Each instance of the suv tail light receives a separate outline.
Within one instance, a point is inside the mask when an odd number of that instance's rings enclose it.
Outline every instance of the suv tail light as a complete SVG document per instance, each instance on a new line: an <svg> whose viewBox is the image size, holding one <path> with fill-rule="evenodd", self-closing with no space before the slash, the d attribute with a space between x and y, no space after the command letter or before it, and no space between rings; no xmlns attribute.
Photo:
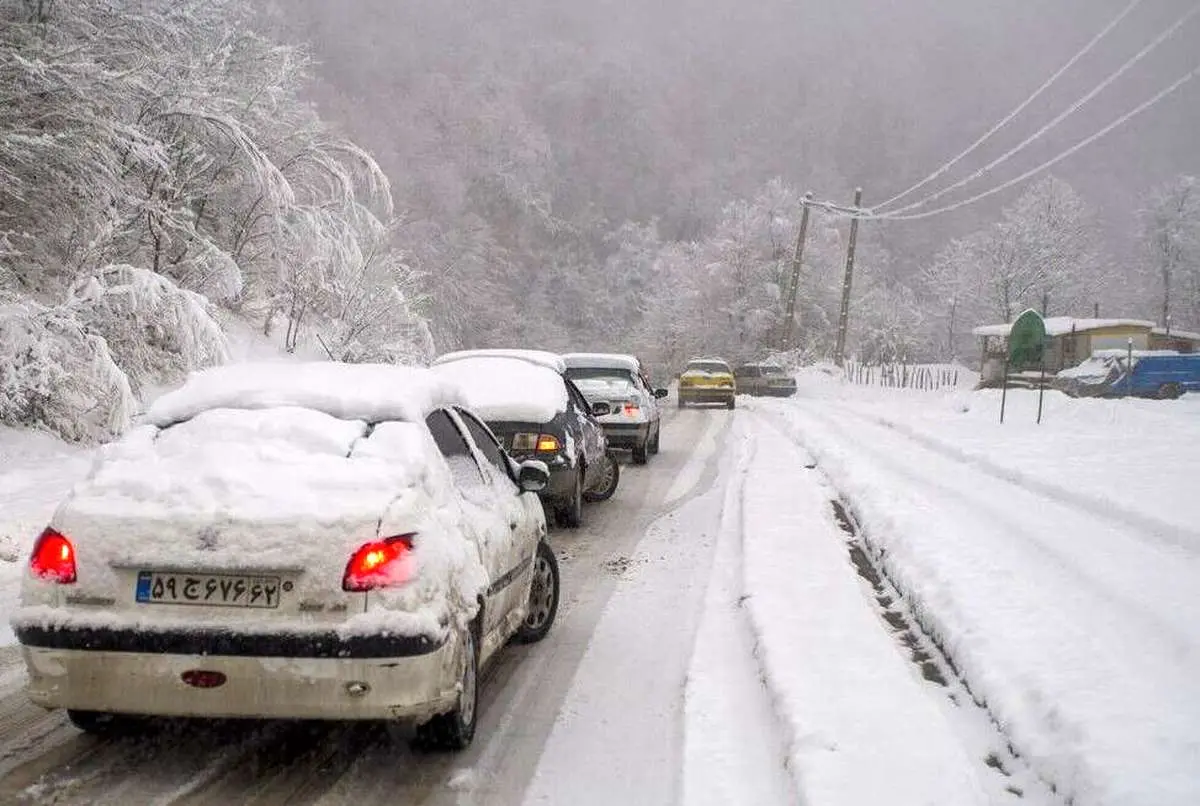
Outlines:
<svg viewBox="0 0 1200 806"><path fill-rule="evenodd" d="M31 570L40 578L62 584L72 584L76 582L77 573L74 547L68 538L48 526L40 535L35 543L30 562Z"/></svg>
<svg viewBox="0 0 1200 806"><path fill-rule="evenodd" d="M638 403L628 402L624 404L623 411L626 416L636 416L640 411Z"/></svg>
<svg viewBox="0 0 1200 806"><path fill-rule="evenodd" d="M383 538L364 544L354 553L347 564L343 579L343 590L359 592L401 584L413 578L416 572L415 563L412 553L412 534Z"/></svg>

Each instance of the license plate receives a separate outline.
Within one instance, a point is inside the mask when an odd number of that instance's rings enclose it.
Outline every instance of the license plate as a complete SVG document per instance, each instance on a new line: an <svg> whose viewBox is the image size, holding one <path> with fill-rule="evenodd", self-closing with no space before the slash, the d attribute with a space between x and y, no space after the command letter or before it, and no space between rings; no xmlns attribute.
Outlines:
<svg viewBox="0 0 1200 806"><path fill-rule="evenodd" d="M157 604L198 605L228 607L269 609L278 607L281 587L279 577L220 574L192 574L168 572L140 571L138 575L136 585L136 601L140 603Z"/></svg>

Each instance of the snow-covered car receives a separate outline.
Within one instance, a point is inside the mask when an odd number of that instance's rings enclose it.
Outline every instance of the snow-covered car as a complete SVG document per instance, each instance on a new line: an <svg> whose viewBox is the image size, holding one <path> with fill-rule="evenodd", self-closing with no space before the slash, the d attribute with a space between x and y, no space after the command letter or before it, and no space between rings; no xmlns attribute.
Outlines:
<svg viewBox="0 0 1200 806"><path fill-rule="evenodd" d="M30 699L41 706L66 708L72 721L84 730L102 731L123 723L121 715L412 721L419 741L459 749L475 734L478 670L510 639L537 641L551 628L558 605L558 572L537 493L550 479L543 462L514 462L448 381L424 368L316 363L229 366L200 372L153 404L145 422L102 450L87 480L77 485L36 542L12 622L28 669Z"/></svg>
<svg viewBox="0 0 1200 806"><path fill-rule="evenodd" d="M722 403L729 409L735 408L736 384L734 375L728 363L719 358L696 358L689 361L679 379L678 404L681 409L689 404L700 403Z"/></svg>
<svg viewBox="0 0 1200 806"><path fill-rule="evenodd" d="M435 360L432 370L455 383L465 394L469 407L484 419L514 458L544 460L550 470L550 482L541 495L547 510L554 513L559 524L573 529L583 524L583 501L602 501L612 496L619 482L619 466L609 453L603 428L596 417L609 413L607 404L590 404L576 386L565 376L566 366L561 356L546 351L493 349L461 351L444 355Z"/></svg>
<svg viewBox="0 0 1200 806"><path fill-rule="evenodd" d="M610 413L598 417L611 448L631 451L634 464L646 464L649 455L658 453L660 445L661 413L658 400L668 395L668 390L651 388L639 360L633 355L598 353L567 353L562 356L566 369L566 374L576 385L590 404L608 403Z"/></svg>
<svg viewBox="0 0 1200 806"><path fill-rule="evenodd" d="M795 394L797 390L796 380L782 367L769 363L751 363L735 367L734 372L735 383L738 393L759 396L787 397Z"/></svg>

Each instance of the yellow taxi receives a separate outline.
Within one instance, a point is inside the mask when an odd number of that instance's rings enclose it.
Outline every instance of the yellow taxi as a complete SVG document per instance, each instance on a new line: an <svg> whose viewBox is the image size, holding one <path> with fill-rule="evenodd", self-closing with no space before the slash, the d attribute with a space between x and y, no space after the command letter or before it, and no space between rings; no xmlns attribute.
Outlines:
<svg viewBox="0 0 1200 806"><path fill-rule="evenodd" d="M729 364L720 358L698 358L690 360L679 379L678 402L680 409L691 403L722 403L731 410L735 407L736 384L733 372Z"/></svg>

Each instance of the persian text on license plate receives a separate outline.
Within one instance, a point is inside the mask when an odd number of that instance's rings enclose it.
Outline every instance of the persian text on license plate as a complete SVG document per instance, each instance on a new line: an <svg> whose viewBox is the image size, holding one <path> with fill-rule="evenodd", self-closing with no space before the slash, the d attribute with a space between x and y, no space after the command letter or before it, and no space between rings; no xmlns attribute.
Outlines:
<svg viewBox="0 0 1200 806"><path fill-rule="evenodd" d="M136 601L140 603L195 605L269 609L278 607L281 586L279 577L218 574L191 574L172 572L140 571L138 575L136 586Z"/></svg>

